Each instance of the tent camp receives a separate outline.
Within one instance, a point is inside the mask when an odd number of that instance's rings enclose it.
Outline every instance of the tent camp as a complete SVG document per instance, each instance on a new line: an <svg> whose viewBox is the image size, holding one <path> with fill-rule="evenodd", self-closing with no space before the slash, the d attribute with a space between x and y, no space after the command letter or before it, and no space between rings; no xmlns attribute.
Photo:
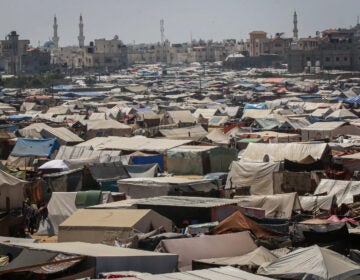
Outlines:
<svg viewBox="0 0 360 280"><path fill-rule="evenodd" d="M248 161L264 161L264 157L267 155L270 161L283 161L285 158L289 160L296 161L300 161L306 157L306 156L311 155L315 159L321 159L325 156L328 146L326 143L285 143L277 144L255 143L249 143L242 157L243 160Z"/></svg>
<svg viewBox="0 0 360 280"><path fill-rule="evenodd" d="M253 162L237 161L233 161L230 166L230 170L227 179L226 185L226 189L229 189L245 187L250 187L250 194L255 195L265 195L274 193L274 172L279 171L280 164L275 162Z"/></svg>
<svg viewBox="0 0 360 280"><path fill-rule="evenodd" d="M259 268L258 273L279 279L310 279L323 280L327 279L331 280L354 279L358 278L353 278L355 275L360 276L360 266L356 263L349 259L328 249L315 245L310 247L297 249L269 264Z"/></svg>
<svg viewBox="0 0 360 280"><path fill-rule="evenodd" d="M257 248L249 233L245 231L244 232L225 234L227 235L218 235L198 237L191 238L173 239L162 240L158 246L163 252L175 254L179 255L178 267L179 271L187 271L191 270L193 260L209 258L230 257L242 255L250 252Z"/></svg>
<svg viewBox="0 0 360 280"><path fill-rule="evenodd" d="M59 242L80 241L93 243L112 242L116 239L121 240L125 240L131 237L134 232L146 233L162 226L167 231L172 231L172 221L159 214L152 210L146 209L143 210L139 209L82 209L77 211L59 226Z"/></svg>
<svg viewBox="0 0 360 280"><path fill-rule="evenodd" d="M0 169L0 209L5 210L9 205L10 209L15 208L21 208L24 200L24 190L27 182L19 179L11 175Z"/></svg>

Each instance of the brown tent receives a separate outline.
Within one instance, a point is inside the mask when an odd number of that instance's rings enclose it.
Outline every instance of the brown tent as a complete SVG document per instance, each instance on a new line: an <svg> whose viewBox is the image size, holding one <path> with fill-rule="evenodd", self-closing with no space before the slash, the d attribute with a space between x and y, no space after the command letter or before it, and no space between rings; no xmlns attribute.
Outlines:
<svg viewBox="0 0 360 280"><path fill-rule="evenodd" d="M220 224L214 228L214 234L221 234L233 232L249 231L253 233L257 238L272 238L282 236L283 234L273 230L264 227L247 217L238 211L237 211L219 223Z"/></svg>

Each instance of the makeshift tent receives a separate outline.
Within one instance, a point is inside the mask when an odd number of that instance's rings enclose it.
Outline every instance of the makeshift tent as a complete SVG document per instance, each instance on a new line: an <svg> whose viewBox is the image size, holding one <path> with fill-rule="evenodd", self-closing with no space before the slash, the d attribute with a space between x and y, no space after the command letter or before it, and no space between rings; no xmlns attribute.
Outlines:
<svg viewBox="0 0 360 280"><path fill-rule="evenodd" d="M132 130L130 126L121 123L111 119L109 120L101 120L87 121L87 138L90 139L95 137L112 136L124 136L131 135Z"/></svg>
<svg viewBox="0 0 360 280"><path fill-rule="evenodd" d="M127 172L131 178L150 178L157 177L158 172L160 171L159 166L157 163L153 163L151 164L145 164L139 165L141 164L133 165L124 165L124 167Z"/></svg>
<svg viewBox="0 0 360 280"><path fill-rule="evenodd" d="M53 192L51 196L50 200L47 206L48 212L48 218L40 220L39 228L35 235L41 235L52 236L58 234L58 229L59 225L74 213L78 210L75 203L77 192ZM102 203L102 204L114 201L110 192L102 192L101 199L98 203Z"/></svg>
<svg viewBox="0 0 360 280"><path fill-rule="evenodd" d="M146 164L157 163L159 166L161 172L164 172L164 159L162 154L148 154L139 152L135 152L135 153L129 155L130 157L129 163L136 165L141 165Z"/></svg>
<svg viewBox="0 0 360 280"><path fill-rule="evenodd" d="M181 177L156 177L154 178L133 178L118 180L119 192L125 193L132 198L146 198L167 195L179 195L189 194L197 195L209 195L210 193L218 190L218 186L210 180L204 179L189 179Z"/></svg>
<svg viewBox="0 0 360 280"><path fill-rule="evenodd" d="M50 139L34 139L18 138L18 139L10 155L12 156L21 157L29 157L33 156L42 157L46 157L50 158L50 157L54 151L59 149L59 145L57 140L56 138Z"/></svg>
<svg viewBox="0 0 360 280"><path fill-rule="evenodd" d="M203 279L212 280L224 279L231 280L268 280L272 278L257 275L238 269L229 266L227 267L204 269L189 271L172 273L151 275L146 274L131 273L131 275L136 274L130 280L152 280L156 279L163 280L172 280L176 279L183 280L205 280ZM118 272L109 273L116 276L118 275L126 277L127 273Z"/></svg>
<svg viewBox="0 0 360 280"><path fill-rule="evenodd" d="M330 220L318 219L310 219L294 224L293 233L293 242L294 246L302 246L317 245L331 249L338 252L342 254L346 254L349 248L350 244L350 239L349 232L347 226L345 222L334 222Z"/></svg>
<svg viewBox="0 0 360 280"><path fill-rule="evenodd" d="M191 139L198 140L202 138L207 135L207 131L200 125L195 125L197 126L166 129L161 129L159 130L160 134L168 139Z"/></svg>
<svg viewBox="0 0 360 280"><path fill-rule="evenodd" d="M270 251L264 247L260 246L254 250L244 255L240 256L231 257L215 258L195 260L193 262L193 269L205 268L209 267L220 266L231 266L239 268L246 271L252 271L256 272L257 268L263 264L273 262L279 258Z"/></svg>
<svg viewBox="0 0 360 280"><path fill-rule="evenodd" d="M297 193L284 193L286 194L266 195L237 196L233 197L238 201L238 205L244 207L260 208L265 209L265 216L268 218L281 218L290 219L293 212L301 210L301 205Z"/></svg>
<svg viewBox="0 0 360 280"><path fill-rule="evenodd" d="M178 175L191 174L204 175L208 173L219 172L227 172L231 162L237 158L237 154L235 149L213 146L181 146L167 151L167 164L168 172Z"/></svg>
<svg viewBox="0 0 360 280"><path fill-rule="evenodd" d="M255 143L249 143L242 157L242 160L251 161L264 161L265 155L272 161L282 161L286 159L294 161L299 161L310 155L315 159L323 159L329 146L325 143L285 143L277 144Z"/></svg>
<svg viewBox="0 0 360 280"><path fill-rule="evenodd" d="M236 200L208 197L201 197L189 196L182 194L182 196L162 196L126 201L124 203L120 203L122 208L126 203L129 207L129 204L133 205L140 209L152 209L162 215L170 219L179 227L183 228L185 220L193 224L213 222L222 220L229 216L229 214L241 209L236 204Z"/></svg>
<svg viewBox="0 0 360 280"><path fill-rule="evenodd" d="M66 254L75 254L81 256L88 256L85 260L86 267L94 268L93 277L103 272L124 271L137 271L157 274L160 273L169 273L175 271L178 257L173 254L168 254L123 248L116 247L99 244L94 244L79 242L64 242L60 243L32 243L27 244L23 243L11 246L19 248L24 247L47 252L56 252ZM78 279L78 277L71 277L71 279ZM2 247L5 244L1 244Z"/></svg>
<svg viewBox="0 0 360 280"><path fill-rule="evenodd" d="M354 202L354 196L360 194L360 182L356 181L333 180L329 179L322 179L314 192L315 195L323 194L332 195L336 196L336 202L339 206L344 203L347 204Z"/></svg>
<svg viewBox="0 0 360 280"><path fill-rule="evenodd" d="M330 280L355 279L351 276L360 275L360 266L351 260L343 256L328 249L315 245L310 247L297 249L269 264L259 268L258 273L264 275L282 279L305 279Z"/></svg>
<svg viewBox="0 0 360 280"><path fill-rule="evenodd" d="M238 211L237 211L219 223L215 228L213 232L215 234L221 234L235 232L249 231L257 237L255 238L272 238L276 237L283 236L283 234L270 229L265 228L249 218L244 215Z"/></svg>
<svg viewBox="0 0 360 280"><path fill-rule="evenodd" d="M192 267L192 261L198 259L221 257L229 257L242 255L250 252L257 247L248 232L240 232L238 233L232 233L224 235L218 235L190 238L174 239L162 240L158 246L165 252L179 255L178 267L179 271L189 271Z"/></svg>
<svg viewBox="0 0 360 280"><path fill-rule="evenodd" d="M25 187L28 182L19 179L11 175L0 169L0 209L5 210L7 207L7 199L9 204L10 209L17 208L21 208L24 200L24 195Z"/></svg>
<svg viewBox="0 0 360 280"><path fill-rule="evenodd" d="M172 231L172 221L164 217L152 210L128 209L82 209L77 211L59 226L59 242L78 241L94 243L109 242L114 241L114 239L122 240L130 238L133 232L137 232L146 233L162 226L167 231Z"/></svg>
<svg viewBox="0 0 360 280"><path fill-rule="evenodd" d="M246 187L250 187L250 193L253 195L259 195L274 194L274 172L280 171L279 170L280 163L266 162L255 162L233 161L230 166L230 169L225 188L228 189Z"/></svg>

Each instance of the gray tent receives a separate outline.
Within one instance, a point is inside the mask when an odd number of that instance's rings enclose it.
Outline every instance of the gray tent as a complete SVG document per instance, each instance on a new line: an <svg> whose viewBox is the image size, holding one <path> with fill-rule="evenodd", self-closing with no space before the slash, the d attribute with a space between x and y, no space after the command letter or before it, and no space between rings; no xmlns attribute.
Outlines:
<svg viewBox="0 0 360 280"><path fill-rule="evenodd" d="M328 279L338 280L347 279L354 279L353 276L360 275L360 266L351 260L331 250L314 245L310 247L298 249L284 256L269 264L259 268L258 273L264 275L277 278L294 279L317 279L315 280Z"/></svg>

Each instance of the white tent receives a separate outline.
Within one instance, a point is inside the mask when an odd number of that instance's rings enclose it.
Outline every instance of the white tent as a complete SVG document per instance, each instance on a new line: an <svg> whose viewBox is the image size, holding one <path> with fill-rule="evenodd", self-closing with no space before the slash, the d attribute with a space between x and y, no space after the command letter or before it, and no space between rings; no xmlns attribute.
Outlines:
<svg viewBox="0 0 360 280"><path fill-rule="evenodd" d="M18 208L22 207L22 204L24 200L24 188L27 183L27 182L19 179L1 170L0 171L0 209L6 209L6 204L7 199L9 199L10 205L9 205L11 209L14 208Z"/></svg>
<svg viewBox="0 0 360 280"><path fill-rule="evenodd" d="M360 275L360 266L351 260L331 250L314 245L310 247L298 249L284 256L269 264L259 268L258 273L261 274L277 278L294 279L314 279L318 280L327 279L334 280L355 279L351 276Z"/></svg>
<svg viewBox="0 0 360 280"><path fill-rule="evenodd" d="M269 162L255 162L233 161L230 166L230 170L227 178L226 187L227 189L234 188L239 188L243 187L250 186L250 193L254 195L262 195L273 194L274 190L273 185L274 185L273 174L274 172L279 171L279 163Z"/></svg>

